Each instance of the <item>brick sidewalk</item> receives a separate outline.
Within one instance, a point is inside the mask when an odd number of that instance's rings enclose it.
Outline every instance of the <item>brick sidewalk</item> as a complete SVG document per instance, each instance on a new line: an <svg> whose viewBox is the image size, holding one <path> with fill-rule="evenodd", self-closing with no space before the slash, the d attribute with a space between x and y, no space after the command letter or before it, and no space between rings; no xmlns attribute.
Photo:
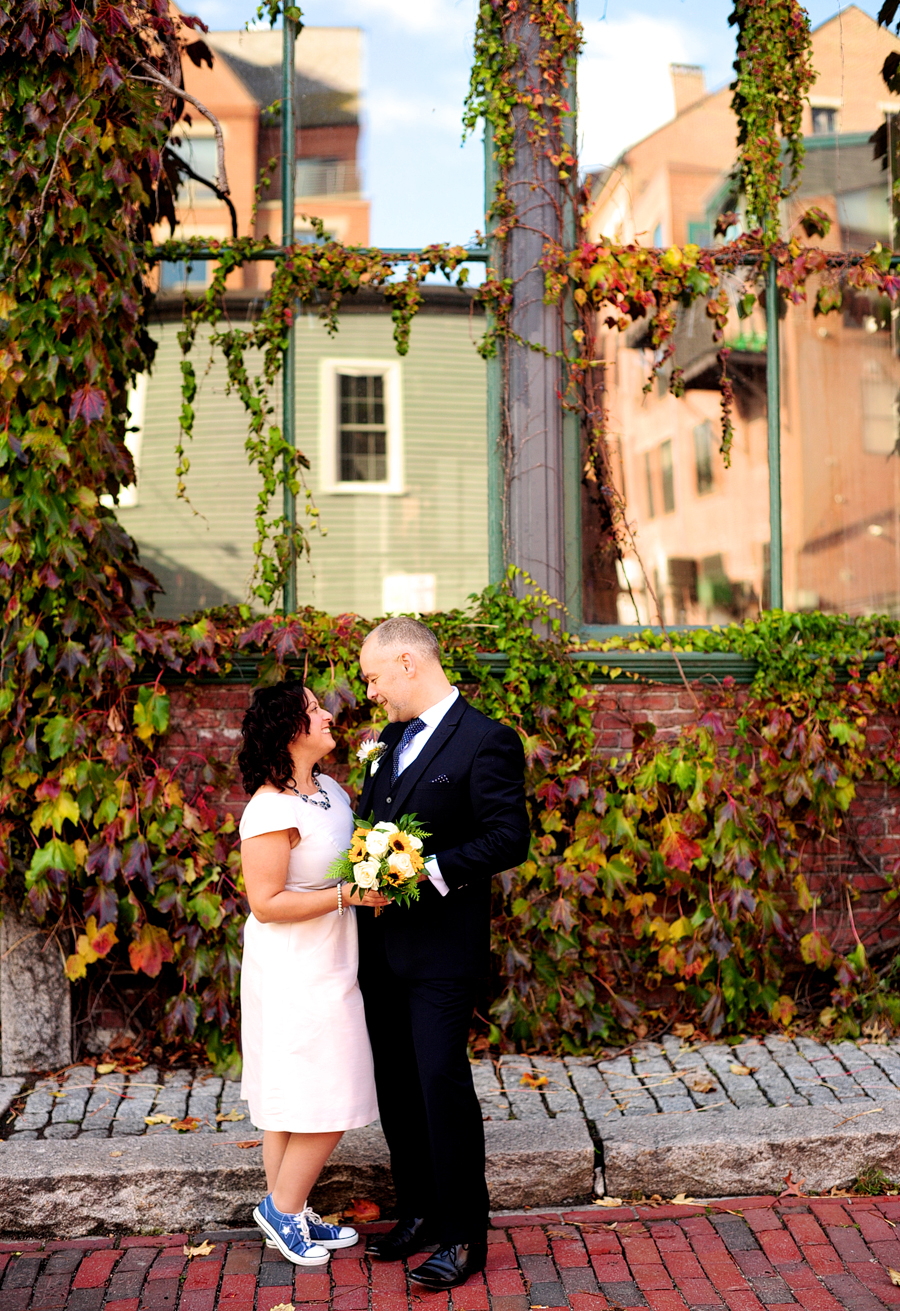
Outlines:
<svg viewBox="0 0 900 1311"><path fill-rule="evenodd" d="M176 1311L270 1311L281 1304L305 1311L526 1311L536 1308L600 1311L650 1307L655 1311L728 1307L738 1311L799 1307L809 1311L871 1311L900 1304L900 1287L892 1286L888 1268L900 1269L900 1198L767 1198L716 1201L708 1206L634 1206L494 1217L487 1271L448 1296L419 1291L400 1264L370 1263L365 1257L365 1238L354 1248L334 1253L329 1268L310 1271L297 1270L246 1230L205 1235L215 1246L210 1256L187 1259L183 1250L187 1235L0 1244L0 1311Z"/></svg>

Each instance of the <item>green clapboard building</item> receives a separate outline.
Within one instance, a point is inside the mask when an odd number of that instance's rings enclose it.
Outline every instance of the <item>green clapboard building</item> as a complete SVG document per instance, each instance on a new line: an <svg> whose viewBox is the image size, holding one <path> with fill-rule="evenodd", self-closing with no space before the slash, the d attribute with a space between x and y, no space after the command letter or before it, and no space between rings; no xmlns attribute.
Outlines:
<svg viewBox="0 0 900 1311"><path fill-rule="evenodd" d="M318 511L321 531L311 526L309 559L298 564L298 601L334 613L351 611L370 617L393 611L424 611L457 607L488 581L485 365L475 348L485 326L469 294L452 287L425 286L425 303L413 322L409 353L401 358L394 348L390 313L376 294L364 291L345 300L338 333L330 337L315 312L297 320L297 444L311 462L306 481ZM137 470L136 483L120 496L119 517L166 590L156 603L156 614L175 618L201 607L246 601L253 562L254 520L259 481L245 455L246 417L239 398L226 394L224 365L199 341L192 354L199 381L193 441L189 444L188 503L176 497L176 454L181 403L179 329L183 305L179 297L159 297L153 329L159 347L151 373L141 379L132 397L132 446ZM254 299L243 293L228 296L225 311L233 324L253 314ZM276 394L276 422L280 422L280 394Z"/></svg>

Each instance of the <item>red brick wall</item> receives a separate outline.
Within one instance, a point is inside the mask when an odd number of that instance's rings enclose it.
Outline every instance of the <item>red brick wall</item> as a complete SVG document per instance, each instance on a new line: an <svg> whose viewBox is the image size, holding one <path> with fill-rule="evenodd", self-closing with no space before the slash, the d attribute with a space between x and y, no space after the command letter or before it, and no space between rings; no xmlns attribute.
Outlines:
<svg viewBox="0 0 900 1311"><path fill-rule="evenodd" d="M878 783L862 784L846 818L839 839L805 846L802 864L812 892L821 898L819 923L841 951L853 947L854 939L842 876L851 873L857 898L853 902L853 921L867 944L876 941L884 947L900 944L899 902L885 907L881 896L888 886L885 877L900 861L900 791ZM201 782L203 769L210 761L231 769L231 786L218 791L213 801L222 814L229 810L238 821L247 799L241 788L235 764L240 741L240 722L252 691L249 685L202 684L192 687L170 687L172 728L162 753L162 764L177 769L188 786ZM632 724L650 721L656 725L658 740L669 740L698 715L695 701L686 688L657 685L612 684L601 689L596 722L598 748L603 755L621 755L632 746ZM881 720L869 726L869 740L872 747L888 740L898 723ZM330 771L341 781L345 771L339 768ZM738 691L739 702L747 693Z"/></svg>

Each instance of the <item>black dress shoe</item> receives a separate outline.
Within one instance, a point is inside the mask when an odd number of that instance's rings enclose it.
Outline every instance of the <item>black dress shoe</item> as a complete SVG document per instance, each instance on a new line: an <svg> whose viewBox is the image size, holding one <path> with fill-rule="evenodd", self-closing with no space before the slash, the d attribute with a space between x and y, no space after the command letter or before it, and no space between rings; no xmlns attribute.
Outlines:
<svg viewBox="0 0 900 1311"><path fill-rule="evenodd" d="M471 1275L484 1269L487 1255L487 1243L483 1241L466 1244L454 1244L440 1249L415 1270L410 1272L411 1279L429 1289L434 1290L450 1289L464 1283Z"/></svg>
<svg viewBox="0 0 900 1311"><path fill-rule="evenodd" d="M377 1236L369 1241L367 1251L369 1256L379 1260L398 1261L417 1253L436 1241L437 1236L430 1227L427 1221L421 1218L402 1219L386 1234Z"/></svg>

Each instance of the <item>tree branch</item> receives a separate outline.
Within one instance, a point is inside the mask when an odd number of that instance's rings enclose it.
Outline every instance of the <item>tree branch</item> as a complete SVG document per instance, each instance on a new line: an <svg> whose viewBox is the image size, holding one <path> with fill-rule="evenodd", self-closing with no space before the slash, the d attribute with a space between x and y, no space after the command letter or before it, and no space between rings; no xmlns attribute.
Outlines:
<svg viewBox="0 0 900 1311"><path fill-rule="evenodd" d="M217 146L217 187L223 198L230 194L225 165L224 137L221 125L215 115L195 97L184 89L177 86L146 61L140 60L140 66L152 76L144 77L137 77L136 80L153 82L163 87L176 97L186 100L196 107L214 126Z"/></svg>

